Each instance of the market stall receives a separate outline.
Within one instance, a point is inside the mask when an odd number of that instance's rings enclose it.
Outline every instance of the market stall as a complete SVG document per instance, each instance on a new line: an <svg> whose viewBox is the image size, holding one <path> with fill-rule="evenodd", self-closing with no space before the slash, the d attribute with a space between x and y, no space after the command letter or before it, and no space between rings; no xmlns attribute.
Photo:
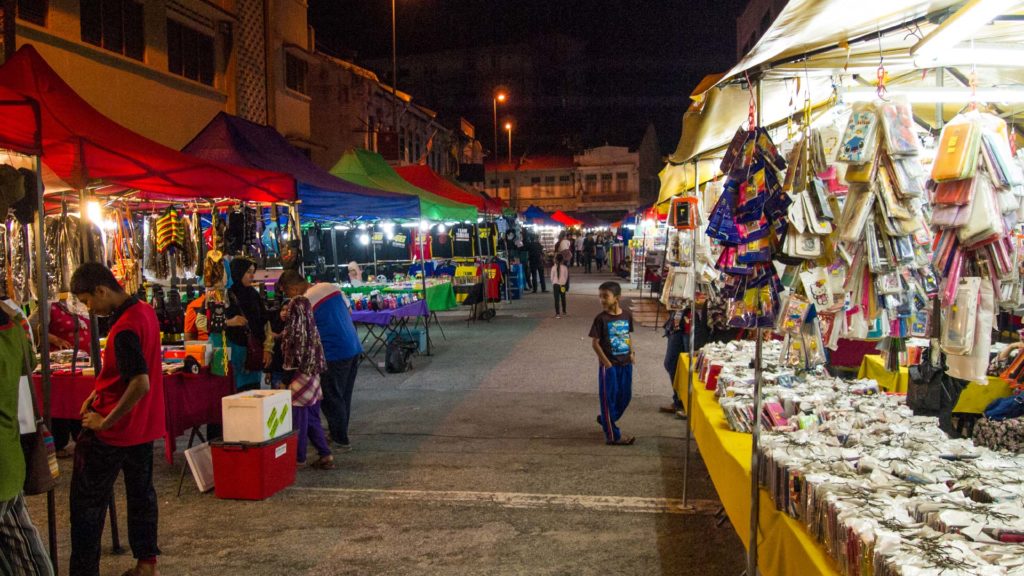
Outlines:
<svg viewBox="0 0 1024 576"><path fill-rule="evenodd" d="M1010 539L993 538L933 520L944 515L898 505L884 528L858 510L825 527L801 516L808 502L786 492L786 475L809 479L798 496L813 495L808 465L779 465L780 442L836 442L830 415L814 421L775 403L782 375L791 370L799 380L782 385L804 391L804 377L840 394L850 403L893 415L888 423L866 418L851 429L875 428L881 440L896 444L900 435L888 426L900 420L936 447L966 446L949 438L948 412L970 413L991 400L982 429L1000 421L1017 400L999 397L1012 390L1024 366L994 368L1002 378L989 378L994 320L997 310L1020 310L1020 243L1017 235L1024 178L1018 144L1022 76L1013 60L1024 31L1013 3L987 2L952 3L890 2L865 6L825 0L789 1L762 38L731 72L707 77L693 93L678 147L662 174L661 205L687 199L708 206L715 275L701 291L727 303L727 324L755 333L743 367L717 367L736 389L713 385L729 428L747 433L749 500L729 513L748 548L748 573L794 573L778 562L776 543L786 532L764 505L765 487L776 508L803 522L841 573L897 574L946 569L955 573L1013 573L1004 555L1018 554ZM862 478L835 480L855 484L869 475L874 482L863 496L884 501L904 488L888 489L914 473L869 465L879 449L874 439L849 446L844 457ZM830 353L841 357L843 341L871 341L882 356L863 356L861 384L827 385L814 377ZM699 412L701 391L683 385L679 396L694 394L690 419L707 462L716 457ZM924 340L918 381L909 381L900 367L914 337ZM951 497L972 506L992 503L948 480ZM1012 457L964 447L988 466L1013 465ZM720 482L712 471L721 499L728 504L745 488ZM782 348L762 351L766 331L782 336ZM897 525L911 517L925 526L920 533ZM827 513L847 503L843 494L829 497ZM1015 339L1014 326L999 324L999 337ZM932 555L921 541L933 538L944 548ZM910 397L877 395L885 389L908 392ZM939 421L911 414L939 411ZM700 388L699 379L683 374L684 380ZM956 507L947 501L919 506ZM922 462L942 456L918 453ZM1010 427L998 434L1020 434Z"/></svg>
<svg viewBox="0 0 1024 576"><path fill-rule="evenodd" d="M221 112L181 150L186 153L199 158L252 168L273 171L292 175L296 182L300 214L305 218L323 218L329 220L354 220L362 218L420 218L419 202L409 196L360 185L342 180L317 166L272 127L261 125Z"/></svg>

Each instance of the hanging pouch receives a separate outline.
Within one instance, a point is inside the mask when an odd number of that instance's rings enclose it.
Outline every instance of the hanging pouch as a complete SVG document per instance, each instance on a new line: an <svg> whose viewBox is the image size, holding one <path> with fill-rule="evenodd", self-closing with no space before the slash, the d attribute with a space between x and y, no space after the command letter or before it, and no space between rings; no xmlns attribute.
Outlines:
<svg viewBox="0 0 1024 576"><path fill-rule="evenodd" d="M871 161L874 157L878 139L878 117L873 103L861 103L854 106L840 145L837 157L839 161L854 164L862 164Z"/></svg>
<svg viewBox="0 0 1024 576"><path fill-rule="evenodd" d="M948 354L955 355L969 355L974 347L975 334L980 298L982 279L978 277L966 277L959 280L956 296L950 308L944 311L941 344L942 350Z"/></svg>

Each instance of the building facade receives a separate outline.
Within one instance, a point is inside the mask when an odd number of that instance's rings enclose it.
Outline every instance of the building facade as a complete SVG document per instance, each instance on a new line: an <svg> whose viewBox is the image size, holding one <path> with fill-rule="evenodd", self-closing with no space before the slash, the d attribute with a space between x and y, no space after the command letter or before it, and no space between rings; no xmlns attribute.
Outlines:
<svg viewBox="0 0 1024 576"><path fill-rule="evenodd" d="M30 43L74 90L101 112L130 129L177 150L189 142L218 112L224 111L252 121L273 126L301 148L310 149L310 99L307 73L313 59L313 34L307 23L306 0L47 0L21 0L3 3L17 11L16 25L5 29L4 54L13 53L13 48Z"/></svg>
<svg viewBox="0 0 1024 576"><path fill-rule="evenodd" d="M317 64L311 75L311 102L312 138L321 146L313 150L312 159L324 168L330 168L346 150L359 147L393 156L394 150L386 151L386 139L397 133L397 158L388 158L398 164L425 163L441 174L453 175L458 168L458 153L462 145L462 127L450 128L441 123L436 112L414 102L408 93L396 91L380 81L376 74L351 62L318 52L316 56Z"/></svg>
<svg viewBox="0 0 1024 576"><path fill-rule="evenodd" d="M608 145L585 150L577 155L526 157L511 165L507 163L490 163L486 164L487 192L498 196L520 211L534 204L549 212L557 210L591 212L605 214L619 213L634 209L642 203L640 165L641 154L626 147Z"/></svg>

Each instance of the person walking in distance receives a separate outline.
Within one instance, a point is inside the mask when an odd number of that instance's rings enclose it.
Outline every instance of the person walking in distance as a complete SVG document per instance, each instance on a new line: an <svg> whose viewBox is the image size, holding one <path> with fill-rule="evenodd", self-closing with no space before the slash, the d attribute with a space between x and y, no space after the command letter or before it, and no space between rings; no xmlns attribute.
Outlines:
<svg viewBox="0 0 1024 576"><path fill-rule="evenodd" d="M327 368L321 375L320 381L323 397L322 405L328 423L329 435L343 452L352 450L348 434L353 390L363 349L352 320L348 305L342 292L331 283L311 284L296 270L287 270L282 273L277 284L289 299L304 296L309 300L323 347Z"/></svg>
<svg viewBox="0 0 1024 576"><path fill-rule="evenodd" d="M592 264L594 259L596 242L592 233L588 233L583 241L582 250L582 261L585 273L589 274L592 273Z"/></svg>
<svg viewBox="0 0 1024 576"><path fill-rule="evenodd" d="M528 242L529 262L529 266L533 277L532 284L532 292L537 293L539 285L543 292L547 292L546 282L544 272L544 254L542 245L536 235L531 234Z"/></svg>
<svg viewBox="0 0 1024 576"><path fill-rule="evenodd" d="M566 232L564 230L559 233L559 238L554 253L563 255L563 261L568 265L570 265L572 257L572 250L573 244L571 238L568 237Z"/></svg>
<svg viewBox="0 0 1024 576"><path fill-rule="evenodd" d="M562 254L557 254L555 258L555 263L550 272L555 305L556 318L561 318L562 315L567 315L566 302L566 294L568 290L569 278L569 269L564 260Z"/></svg>
<svg viewBox="0 0 1024 576"><path fill-rule="evenodd" d="M71 291L94 315L111 317L112 324L102 356L102 366L95 379L94 389L81 408L83 430L77 439L70 491L71 556L70 576L98 576L103 526L117 476L123 471L126 496L129 540L137 565L124 574L132 576L149 576L157 574L158 501L153 482L153 441L165 435L165 408L159 323L152 307L125 292L109 269L97 262L82 264L73 274L70 284Z"/></svg>

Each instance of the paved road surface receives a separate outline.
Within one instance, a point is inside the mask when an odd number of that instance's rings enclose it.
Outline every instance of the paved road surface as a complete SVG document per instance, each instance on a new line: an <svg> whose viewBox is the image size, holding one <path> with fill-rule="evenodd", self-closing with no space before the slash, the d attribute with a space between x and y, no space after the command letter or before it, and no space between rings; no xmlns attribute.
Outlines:
<svg viewBox="0 0 1024 576"><path fill-rule="evenodd" d="M655 329L639 329L633 402L620 423L623 431L639 438L633 447L606 447L597 423L596 363L587 334L592 318L598 313L597 284L608 276L587 276L574 270L568 318L554 319L551 294L540 294L502 305L494 322L468 324L462 311L442 314L447 342L434 330L435 356L414 359L413 372L383 378L365 364L360 372L354 402L351 453L337 456L339 468L329 472L301 469L295 486L264 502L223 501L197 492L190 481L179 499L174 496L179 470L156 460L156 482L161 505L161 568L164 575L507 574L666 574L739 575L744 568L743 549L729 522L716 528L717 498L697 453L691 460L690 511L681 508L684 423L656 409L669 400L669 381L662 367L664 340ZM57 496L62 572L68 556L67 501L70 461L62 460L64 474ZM130 555L111 555L107 532L102 573L118 575L131 565ZM42 530L45 525L45 497L30 498L32 516ZM123 494L119 489L121 533L127 547Z"/></svg>

